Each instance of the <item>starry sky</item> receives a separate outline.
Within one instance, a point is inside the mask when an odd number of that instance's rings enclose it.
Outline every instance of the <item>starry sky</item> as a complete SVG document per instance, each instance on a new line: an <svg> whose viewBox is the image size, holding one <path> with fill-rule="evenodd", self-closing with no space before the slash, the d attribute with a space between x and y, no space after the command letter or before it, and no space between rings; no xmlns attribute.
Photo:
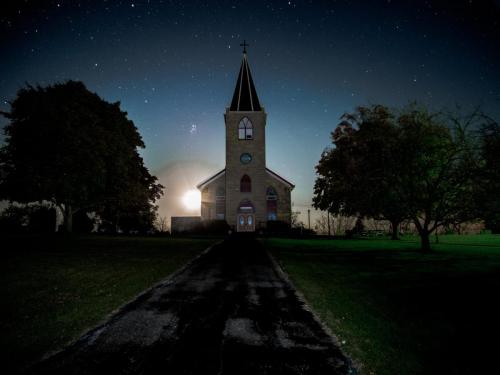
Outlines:
<svg viewBox="0 0 500 375"><path fill-rule="evenodd" d="M160 215L186 214L178 204L182 192L224 167L224 110L230 103L242 57L241 42L249 42L248 57L258 95L267 112L267 166L297 185L291 196L303 219L311 202L315 166L324 148L330 144L329 136L342 114L360 105L379 103L398 107L416 99L436 109L458 105L464 108L481 105L485 112L500 119L500 0L412 1L408 0L334 1L158 1L26 1L2 1L0 12L0 110L9 111L8 102L25 83L45 85L70 79L80 80L107 101L119 101L142 135L147 147L141 152L148 167L168 189L160 205ZM7 121L0 117L1 127Z"/></svg>

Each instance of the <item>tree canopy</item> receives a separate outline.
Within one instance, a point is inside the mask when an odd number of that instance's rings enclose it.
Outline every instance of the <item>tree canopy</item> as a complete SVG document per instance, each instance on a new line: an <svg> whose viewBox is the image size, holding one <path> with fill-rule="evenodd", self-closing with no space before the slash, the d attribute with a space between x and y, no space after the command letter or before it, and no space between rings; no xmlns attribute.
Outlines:
<svg viewBox="0 0 500 375"><path fill-rule="evenodd" d="M334 147L324 152L316 169L318 175L315 185L313 204L318 208L345 215L357 215L389 220L394 226L406 219L412 220L421 237L423 250L430 250L429 235L441 226L458 223L478 217L476 192L477 177L481 170L481 156L474 131L484 123L485 117L476 111L466 116L459 116L455 114L431 112L425 108L412 105L399 111L395 111L379 105L360 107L353 113L344 115L341 122L332 134Z"/></svg>
<svg viewBox="0 0 500 375"><path fill-rule="evenodd" d="M120 108L120 103L109 103L87 89L82 82L70 81L45 87L29 86L20 90L11 104L10 112L2 114L11 121L4 129L6 141L0 152L0 198L20 202L49 201L60 207L63 213L66 229L70 232L73 214L79 210L130 212L131 208L153 209L151 203L160 196L162 187L146 168L137 150L145 146L135 125Z"/></svg>
<svg viewBox="0 0 500 375"><path fill-rule="evenodd" d="M395 127L393 114L385 106L374 106L370 108L359 107L355 113L343 115L339 125L332 134L332 138L335 148L325 151L316 169L319 176L315 185L315 195L313 202L316 207L334 213L345 215L362 215L390 221L393 228L393 238L396 237L398 224L406 218L406 211L398 191L391 189L397 177L398 152L396 138L397 128Z"/></svg>

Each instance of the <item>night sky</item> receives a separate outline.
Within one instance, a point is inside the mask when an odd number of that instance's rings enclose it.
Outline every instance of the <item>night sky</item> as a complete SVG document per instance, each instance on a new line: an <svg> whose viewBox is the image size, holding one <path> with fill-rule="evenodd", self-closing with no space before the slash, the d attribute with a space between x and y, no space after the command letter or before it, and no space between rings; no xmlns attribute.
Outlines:
<svg viewBox="0 0 500 375"><path fill-rule="evenodd" d="M401 106L415 99L437 109L459 105L466 108L479 105L496 119L500 119L500 1L389 1L152 1L2 1L0 11L0 110L9 110L8 102L25 83L45 85L70 79L80 80L107 101L119 101L144 138L146 149L142 151L146 164L167 188L160 210L161 215L186 214L178 203L182 192L224 167L224 111L231 99L242 57L240 44L245 39L249 43L248 58L259 97L267 112L267 165L297 185L291 196L296 208L304 214L311 202L315 166L323 149L330 144L329 135L344 112L353 110L357 105L381 103L390 106Z"/></svg>

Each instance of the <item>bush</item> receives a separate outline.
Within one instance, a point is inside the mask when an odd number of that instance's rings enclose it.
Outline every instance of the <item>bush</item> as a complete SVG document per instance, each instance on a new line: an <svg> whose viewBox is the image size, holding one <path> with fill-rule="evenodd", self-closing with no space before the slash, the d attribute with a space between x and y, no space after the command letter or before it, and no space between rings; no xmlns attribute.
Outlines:
<svg viewBox="0 0 500 375"><path fill-rule="evenodd" d="M349 230L346 230L345 233L347 238L351 238L355 236L360 235L364 232L364 226L363 222L361 218L357 218L357 219L353 228Z"/></svg>
<svg viewBox="0 0 500 375"><path fill-rule="evenodd" d="M230 229L230 227L225 220L210 220L201 222L197 225L190 231L185 232L188 234L209 234L226 235Z"/></svg>
<svg viewBox="0 0 500 375"><path fill-rule="evenodd" d="M40 205L15 206L11 205L2 212L0 216L0 232L5 233L23 233L27 232L42 233L51 233L55 232L56 218L56 212L54 208Z"/></svg>
<svg viewBox="0 0 500 375"><path fill-rule="evenodd" d="M91 233L94 228L95 220L95 219L89 217L88 213L85 211L81 210L79 211L73 215L73 231L76 233L81 233L86 234Z"/></svg>
<svg viewBox="0 0 500 375"><path fill-rule="evenodd" d="M491 230L491 233L494 234L500 234L500 214L485 220L485 228Z"/></svg>
<svg viewBox="0 0 500 375"><path fill-rule="evenodd" d="M291 229L290 224L286 222L282 221L268 221L267 224L267 228L266 232L270 234L281 234L290 233Z"/></svg>
<svg viewBox="0 0 500 375"><path fill-rule="evenodd" d="M28 230L29 232L44 233L54 233L56 224L56 211L54 208L45 206L33 206L29 208L29 217Z"/></svg>
<svg viewBox="0 0 500 375"><path fill-rule="evenodd" d="M5 233L17 233L26 232L28 228L29 216L25 208L25 207L10 206L1 213L0 218L0 232Z"/></svg>
<svg viewBox="0 0 500 375"><path fill-rule="evenodd" d="M205 231L210 234L227 234L230 228L226 221L224 220L212 220L214 221L210 221L205 224Z"/></svg>

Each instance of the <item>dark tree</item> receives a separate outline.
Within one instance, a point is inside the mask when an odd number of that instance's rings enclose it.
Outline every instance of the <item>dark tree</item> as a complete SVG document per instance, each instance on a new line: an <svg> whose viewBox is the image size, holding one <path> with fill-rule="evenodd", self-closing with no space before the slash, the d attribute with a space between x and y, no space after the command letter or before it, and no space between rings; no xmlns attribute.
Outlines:
<svg viewBox="0 0 500 375"><path fill-rule="evenodd" d="M365 107L358 107L355 113L343 115L340 123L332 134L334 148L325 151L316 169L318 176L315 185L315 194L313 201L315 207L336 214L356 216L360 215L390 221L392 228L392 238L397 240L398 226L407 216L407 211L403 201L399 195L399 191L393 188L396 182L398 163L397 134L398 130L394 121L394 117L386 107L377 105L369 108Z"/></svg>
<svg viewBox="0 0 500 375"><path fill-rule="evenodd" d="M474 187L480 164L480 160L472 131L481 119L477 111L465 116L455 114L433 113L413 105L403 111L398 117L399 131L399 155L398 188L408 208L408 214L414 223L421 238L422 250L426 251L430 250L430 235L441 226L453 225L476 218Z"/></svg>
<svg viewBox="0 0 500 375"><path fill-rule="evenodd" d="M49 201L58 206L64 214L64 228L71 232L73 215L80 210L99 210L126 200L133 202L141 200L141 205L146 206L159 196L161 189L156 178L150 175L137 151L139 147L143 148L144 144L135 126L120 109L120 103L109 103L101 99L98 95L87 90L82 82L69 81L65 83L46 87L27 87L20 90L11 105L11 112L2 114L11 121L4 129L6 142L0 153L0 198L21 202Z"/></svg>
<svg viewBox="0 0 500 375"><path fill-rule="evenodd" d="M420 235L422 251L430 251L430 235L441 226L460 223L477 217L475 206L475 185L481 161L470 130L479 126L483 118L477 111L465 117L440 113L433 113L413 105L393 116L385 107L360 108L353 114L344 115L344 120L333 133L335 148L324 153L317 167L318 177L316 181L314 203L316 207L343 214L359 214L393 221L393 229L398 221L408 218L413 221Z"/></svg>

